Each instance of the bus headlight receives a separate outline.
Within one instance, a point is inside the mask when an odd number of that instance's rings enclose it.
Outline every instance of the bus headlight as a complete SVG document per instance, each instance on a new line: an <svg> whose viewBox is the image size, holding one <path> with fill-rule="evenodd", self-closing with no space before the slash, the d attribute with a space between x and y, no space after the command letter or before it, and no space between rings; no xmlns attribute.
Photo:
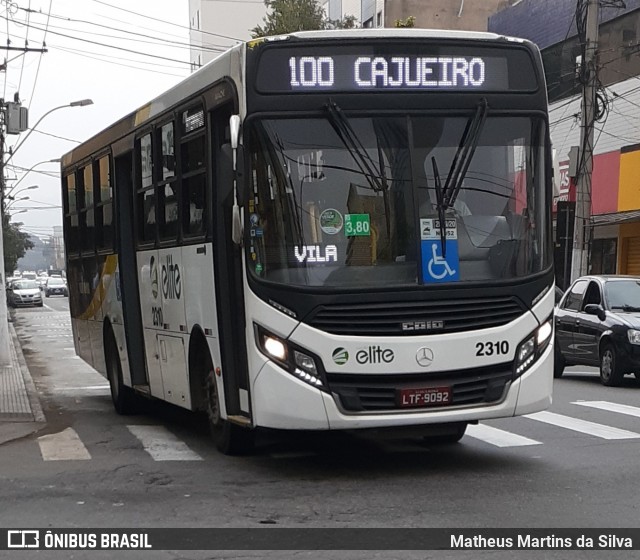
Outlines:
<svg viewBox="0 0 640 560"><path fill-rule="evenodd" d="M263 340L263 344L265 352L271 357L277 361L282 362L286 360L287 356L287 349L285 343L279 339L275 337L271 336L265 336Z"/></svg>
<svg viewBox="0 0 640 560"><path fill-rule="evenodd" d="M550 342L553 329L552 318L549 319L543 323L528 337L518 346L515 358L515 378L521 376L542 354Z"/></svg>
<svg viewBox="0 0 640 560"><path fill-rule="evenodd" d="M318 368L316 360L310 353L271 333L259 326L255 325L255 330L258 347L264 355L301 380L316 388L327 389L322 371Z"/></svg>

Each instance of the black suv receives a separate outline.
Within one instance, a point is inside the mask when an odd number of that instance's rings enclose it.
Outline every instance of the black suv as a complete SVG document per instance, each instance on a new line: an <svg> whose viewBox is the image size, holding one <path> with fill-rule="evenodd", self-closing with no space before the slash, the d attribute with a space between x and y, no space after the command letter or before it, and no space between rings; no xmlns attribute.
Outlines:
<svg viewBox="0 0 640 560"><path fill-rule="evenodd" d="M578 278L564 295L555 310L555 352L554 377L561 377L566 365L590 365L599 366L601 382L607 386L615 386L620 384L625 374L633 372L640 381L640 277L628 276L592 276Z"/></svg>

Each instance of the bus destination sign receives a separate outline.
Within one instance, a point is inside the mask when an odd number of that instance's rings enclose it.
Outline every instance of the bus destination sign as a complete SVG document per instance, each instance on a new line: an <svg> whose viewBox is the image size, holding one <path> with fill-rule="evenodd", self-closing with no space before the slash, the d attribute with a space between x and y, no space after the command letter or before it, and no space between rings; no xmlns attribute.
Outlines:
<svg viewBox="0 0 640 560"><path fill-rule="evenodd" d="M403 91L439 90L454 91L523 91L535 89L535 74L531 59L525 51L518 49L511 51L476 48L473 54L459 47L432 49L432 52L404 52L399 48L386 52L367 52L367 48L357 49L350 47L341 49L320 46L314 49L304 48L292 49L286 48L270 49L263 52L257 76L257 89L262 93L330 92ZM520 65L517 79L511 79L509 68Z"/></svg>

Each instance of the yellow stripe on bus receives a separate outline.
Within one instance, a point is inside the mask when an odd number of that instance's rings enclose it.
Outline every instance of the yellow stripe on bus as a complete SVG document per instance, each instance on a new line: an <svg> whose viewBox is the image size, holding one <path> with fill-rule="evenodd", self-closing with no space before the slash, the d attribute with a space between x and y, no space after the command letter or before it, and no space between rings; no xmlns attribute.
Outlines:
<svg viewBox="0 0 640 560"><path fill-rule="evenodd" d="M101 271L98 284L94 292L91 302L87 308L77 319L84 320L94 319L96 316L98 311L101 309L110 285L114 278L114 274L117 267L118 261L117 255L109 255L106 259ZM108 282L107 286L104 282Z"/></svg>
<svg viewBox="0 0 640 560"><path fill-rule="evenodd" d="M151 110L151 104L149 103L136 111L135 118L134 126L137 126L149 119Z"/></svg>

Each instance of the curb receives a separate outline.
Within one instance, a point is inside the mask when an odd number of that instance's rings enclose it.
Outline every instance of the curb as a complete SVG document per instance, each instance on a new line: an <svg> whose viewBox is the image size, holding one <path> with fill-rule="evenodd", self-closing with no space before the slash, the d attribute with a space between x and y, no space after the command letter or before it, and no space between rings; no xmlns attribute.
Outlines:
<svg viewBox="0 0 640 560"><path fill-rule="evenodd" d="M18 337L13 324L9 321L9 328L13 342L25 387L32 413L34 418L34 422L41 423L46 423L46 418L41 407L37 391L24 357Z"/></svg>

